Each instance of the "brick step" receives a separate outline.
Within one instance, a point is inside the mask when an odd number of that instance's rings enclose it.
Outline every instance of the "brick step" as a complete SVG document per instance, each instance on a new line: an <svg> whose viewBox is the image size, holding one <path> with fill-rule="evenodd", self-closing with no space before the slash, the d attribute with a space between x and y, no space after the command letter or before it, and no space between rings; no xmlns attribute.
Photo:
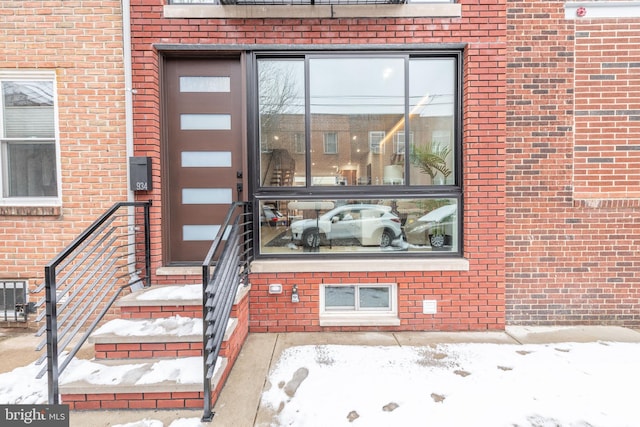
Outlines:
<svg viewBox="0 0 640 427"><path fill-rule="evenodd" d="M202 305L200 285L160 286L137 291L121 299L118 305L123 317L106 323L91 335L89 342L93 343L96 357L92 360L74 360L67 368L61 379L60 388L61 400L73 410L120 409L156 409L203 408L204 396L202 381ZM211 404L215 402L248 334L248 300L249 286L239 288L225 334L211 386ZM180 380L179 369L198 369L197 374L189 381ZM159 381L148 381L148 379L163 375L167 376ZM105 378L101 382L94 378Z"/></svg>
<svg viewBox="0 0 640 427"><path fill-rule="evenodd" d="M204 401L202 365L202 357L187 357L155 360L140 360L133 363L128 360L92 361L74 360L69 366L69 376L63 374L60 387L61 401L73 410L124 409L163 409L202 408ZM212 390L219 390L227 373L227 358L219 358L211 385ZM82 372L91 372L90 379L74 379L74 376L82 375ZM108 380L97 380L101 378L108 378Z"/></svg>
<svg viewBox="0 0 640 427"><path fill-rule="evenodd" d="M128 318L133 319L140 318L144 319L170 317L177 315L187 317L202 318L202 284L195 285L159 285L135 291L119 299L115 304L119 309L123 319Z"/></svg>
<svg viewBox="0 0 640 427"><path fill-rule="evenodd" d="M110 359L134 359L172 357L187 357L202 356L202 318L187 318L179 316L173 316L168 318L148 319L116 319L108 322L90 336L89 342L94 344L95 358L99 360ZM233 318L228 321L223 344L220 352L220 356L226 356L227 347L226 343L230 338L238 323L237 319Z"/></svg>

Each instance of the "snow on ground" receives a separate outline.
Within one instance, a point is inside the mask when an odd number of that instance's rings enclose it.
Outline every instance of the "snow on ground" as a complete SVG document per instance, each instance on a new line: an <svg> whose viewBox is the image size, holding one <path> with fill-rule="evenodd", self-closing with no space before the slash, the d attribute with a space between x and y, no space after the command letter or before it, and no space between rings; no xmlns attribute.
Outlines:
<svg viewBox="0 0 640 427"><path fill-rule="evenodd" d="M73 360L60 378L61 385L83 380L91 384L100 385L115 385L135 379L134 385L154 384L169 380L174 380L179 384L202 384L203 376L203 366L201 357L192 357L188 358L160 360L152 364L146 363L135 363L113 366L101 364L88 360Z"/></svg>
<svg viewBox="0 0 640 427"><path fill-rule="evenodd" d="M640 343L595 342L534 345L485 344L448 344L419 347L348 346L328 345L291 347L285 350L269 375L269 385L263 394L261 406L271 409L272 418L259 426L332 427L424 426L487 427L515 426L558 427L620 427L640 425L640 415L637 410L634 384L640 383ZM32 364L0 375L0 404L25 404L46 403L46 379L24 381L34 377L41 367ZM168 375L185 379L194 374L189 369L179 370L174 366L167 366L150 375L160 380ZM203 425L197 417L174 420L168 427L197 427ZM164 427L162 421L146 419L135 423L121 424L118 427ZM81 364L72 377L90 377L93 372L90 365ZM62 382L70 379L63 374Z"/></svg>
<svg viewBox="0 0 640 427"><path fill-rule="evenodd" d="M143 320L115 319L108 322L95 331L92 335L97 336L108 334L113 334L121 336L138 336L161 335L186 336L187 335L202 335L203 329L202 319L183 317L178 315L165 318Z"/></svg>
<svg viewBox="0 0 640 427"><path fill-rule="evenodd" d="M588 426L619 427L640 425L640 415L635 407L637 399L627 386L640 382L640 344L603 343L573 343L541 345L453 344L424 347L305 346L287 349L270 375L271 388L263 393L262 404L271 407L275 414L271 426L354 426L453 426L457 427L542 426Z"/></svg>
<svg viewBox="0 0 640 427"><path fill-rule="evenodd" d="M145 419L137 422L122 424L118 424L111 427L165 427L161 421L150 419ZM173 421L168 427L200 427L205 425L201 423L199 418L183 418Z"/></svg>
<svg viewBox="0 0 640 427"><path fill-rule="evenodd" d="M41 404L47 402L47 380L46 371L42 378L36 380L36 377L42 368L42 365L36 365L35 362L25 366L19 367L10 372L0 374L0 404ZM30 380L26 381L27 377Z"/></svg>

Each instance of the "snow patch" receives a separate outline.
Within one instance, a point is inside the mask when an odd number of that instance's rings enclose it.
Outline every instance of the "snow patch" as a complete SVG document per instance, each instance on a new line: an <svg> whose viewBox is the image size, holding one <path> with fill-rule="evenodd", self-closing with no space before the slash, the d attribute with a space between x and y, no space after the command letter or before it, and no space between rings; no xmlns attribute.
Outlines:
<svg viewBox="0 0 640 427"><path fill-rule="evenodd" d="M202 335L203 331L203 326L202 319L182 317L178 315L172 317L156 319L140 320L135 321L124 319L115 319L108 322L93 333L93 336L112 334L119 336L147 336L170 335L177 336L198 335Z"/></svg>

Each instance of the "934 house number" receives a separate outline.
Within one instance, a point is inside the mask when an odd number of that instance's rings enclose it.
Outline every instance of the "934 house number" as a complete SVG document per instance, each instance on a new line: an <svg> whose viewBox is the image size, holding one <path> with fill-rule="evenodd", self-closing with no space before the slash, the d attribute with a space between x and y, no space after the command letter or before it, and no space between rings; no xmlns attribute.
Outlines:
<svg viewBox="0 0 640 427"><path fill-rule="evenodd" d="M136 182L135 185L135 189L138 191L144 191L148 190L148 183L146 182Z"/></svg>

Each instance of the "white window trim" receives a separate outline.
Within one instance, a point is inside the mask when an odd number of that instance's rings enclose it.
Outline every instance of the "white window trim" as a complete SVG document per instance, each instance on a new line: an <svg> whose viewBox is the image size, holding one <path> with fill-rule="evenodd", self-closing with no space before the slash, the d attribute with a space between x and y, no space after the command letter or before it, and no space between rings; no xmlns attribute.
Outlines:
<svg viewBox="0 0 640 427"><path fill-rule="evenodd" d="M323 135L323 144L324 154L329 154L333 155L338 154L338 134L335 132L325 132ZM335 150L333 151L328 150L328 148L330 144L335 146ZM329 135L333 135L334 141L329 141L328 138Z"/></svg>
<svg viewBox="0 0 640 427"><path fill-rule="evenodd" d="M405 131L397 131L394 136L394 154L399 155L404 155L406 147L405 135ZM410 136L409 147L413 146L414 140L414 132L410 130Z"/></svg>
<svg viewBox="0 0 640 427"><path fill-rule="evenodd" d="M294 154L304 154L306 153L305 146L305 137L304 133L295 133L294 136Z"/></svg>
<svg viewBox="0 0 640 427"><path fill-rule="evenodd" d="M384 147L383 142L386 135L385 131L369 131L369 149L372 154L384 154Z"/></svg>
<svg viewBox="0 0 640 427"><path fill-rule="evenodd" d="M360 272L383 271L387 272L410 271L470 271L470 260L460 257L451 257L449 258L377 258L372 265L372 259L304 259L254 260L251 264L251 273L307 273L331 271L336 272Z"/></svg>
<svg viewBox="0 0 640 427"><path fill-rule="evenodd" d="M26 81L39 80L50 80L53 84L54 110L54 124L55 130L54 139L56 158L57 190L57 197L15 197L7 198L3 197L4 173L0 162L0 206L15 206L36 207L40 206L44 207L61 206L62 194L62 180L60 150L59 114L58 107L57 81L55 71L51 70L19 69L21 70L0 70L0 81L5 80L17 81L22 80ZM0 123L0 135L2 135L2 123Z"/></svg>
<svg viewBox="0 0 640 427"><path fill-rule="evenodd" d="M398 314L398 300L397 283L327 283L320 285L319 310L319 320L320 326L400 326L400 321ZM325 305L325 288L329 286L334 287L354 287L358 288L367 287L389 287L390 309L386 310L377 309L373 310L326 310Z"/></svg>

